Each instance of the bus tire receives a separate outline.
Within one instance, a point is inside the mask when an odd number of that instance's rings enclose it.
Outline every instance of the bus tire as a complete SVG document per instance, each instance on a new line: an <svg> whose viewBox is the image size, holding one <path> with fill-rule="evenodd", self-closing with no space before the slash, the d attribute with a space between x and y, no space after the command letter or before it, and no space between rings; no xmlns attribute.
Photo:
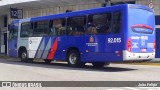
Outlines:
<svg viewBox="0 0 160 90"><path fill-rule="evenodd" d="M67 57L68 65L72 67L82 67L86 64L83 62L81 62L80 55L80 53L76 50L70 50L68 53Z"/></svg>
<svg viewBox="0 0 160 90"><path fill-rule="evenodd" d="M22 62L27 62L32 63L33 61L33 59L32 58L28 58L28 55L26 50L25 49L21 51L20 57Z"/></svg>
<svg viewBox="0 0 160 90"><path fill-rule="evenodd" d="M106 62L94 62L91 64L95 67L99 67L98 68L104 67L105 63Z"/></svg>
<svg viewBox="0 0 160 90"><path fill-rule="evenodd" d="M44 59L45 63L46 64L50 64L52 60L46 59Z"/></svg>

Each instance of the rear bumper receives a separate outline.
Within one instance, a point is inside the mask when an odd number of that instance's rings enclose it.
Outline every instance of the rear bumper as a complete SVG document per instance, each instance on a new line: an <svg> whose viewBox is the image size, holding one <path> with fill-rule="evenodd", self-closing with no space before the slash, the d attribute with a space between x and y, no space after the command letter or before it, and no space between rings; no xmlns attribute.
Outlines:
<svg viewBox="0 0 160 90"><path fill-rule="evenodd" d="M142 60L146 61L144 60L150 60L155 58L155 52L151 53L133 53L126 50L124 50L123 53L123 61L133 61L131 60L144 61Z"/></svg>

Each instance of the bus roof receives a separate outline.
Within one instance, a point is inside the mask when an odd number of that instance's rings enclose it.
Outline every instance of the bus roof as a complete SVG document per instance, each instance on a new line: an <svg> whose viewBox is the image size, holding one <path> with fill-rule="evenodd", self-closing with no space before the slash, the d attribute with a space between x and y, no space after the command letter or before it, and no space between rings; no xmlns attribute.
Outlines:
<svg viewBox="0 0 160 90"><path fill-rule="evenodd" d="M110 11L125 10L127 8L133 8L144 9L149 11L153 11L152 9L146 6L138 4L119 4L121 5L116 5L112 6L102 7L91 9L76 11L64 13L58 14L49 15L36 17L28 18L26 18L31 20L30 21L34 22L44 20L55 19L69 17L77 16L81 16L89 14L100 13L102 13L106 11ZM20 20L16 20L15 22L15 20L11 23L20 22L18 21ZM21 19L20 21L23 20L24 20L26 19Z"/></svg>
<svg viewBox="0 0 160 90"><path fill-rule="evenodd" d="M19 23L20 20L14 20L10 23L12 24Z"/></svg>

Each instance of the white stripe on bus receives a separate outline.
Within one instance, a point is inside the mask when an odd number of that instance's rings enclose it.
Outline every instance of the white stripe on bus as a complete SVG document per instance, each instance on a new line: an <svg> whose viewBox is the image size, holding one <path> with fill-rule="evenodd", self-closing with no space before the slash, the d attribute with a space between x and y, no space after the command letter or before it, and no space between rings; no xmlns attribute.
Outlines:
<svg viewBox="0 0 160 90"><path fill-rule="evenodd" d="M44 51L42 57L43 59L47 59L47 57L50 51L51 47L51 38L50 38Z"/></svg>
<svg viewBox="0 0 160 90"><path fill-rule="evenodd" d="M45 44L45 40L44 38L40 46L39 50L36 51L38 51L37 54L36 58L41 58L43 51L45 47L44 48Z"/></svg>

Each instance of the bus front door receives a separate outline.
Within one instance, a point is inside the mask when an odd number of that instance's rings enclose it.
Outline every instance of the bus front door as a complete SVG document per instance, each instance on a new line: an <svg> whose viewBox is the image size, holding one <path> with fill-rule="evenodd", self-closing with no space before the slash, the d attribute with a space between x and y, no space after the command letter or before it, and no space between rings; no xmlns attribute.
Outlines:
<svg viewBox="0 0 160 90"><path fill-rule="evenodd" d="M18 31L18 27L17 27L13 25L14 26L10 26L9 29L9 34L8 47L8 52L9 56L13 57L17 57L17 39Z"/></svg>

